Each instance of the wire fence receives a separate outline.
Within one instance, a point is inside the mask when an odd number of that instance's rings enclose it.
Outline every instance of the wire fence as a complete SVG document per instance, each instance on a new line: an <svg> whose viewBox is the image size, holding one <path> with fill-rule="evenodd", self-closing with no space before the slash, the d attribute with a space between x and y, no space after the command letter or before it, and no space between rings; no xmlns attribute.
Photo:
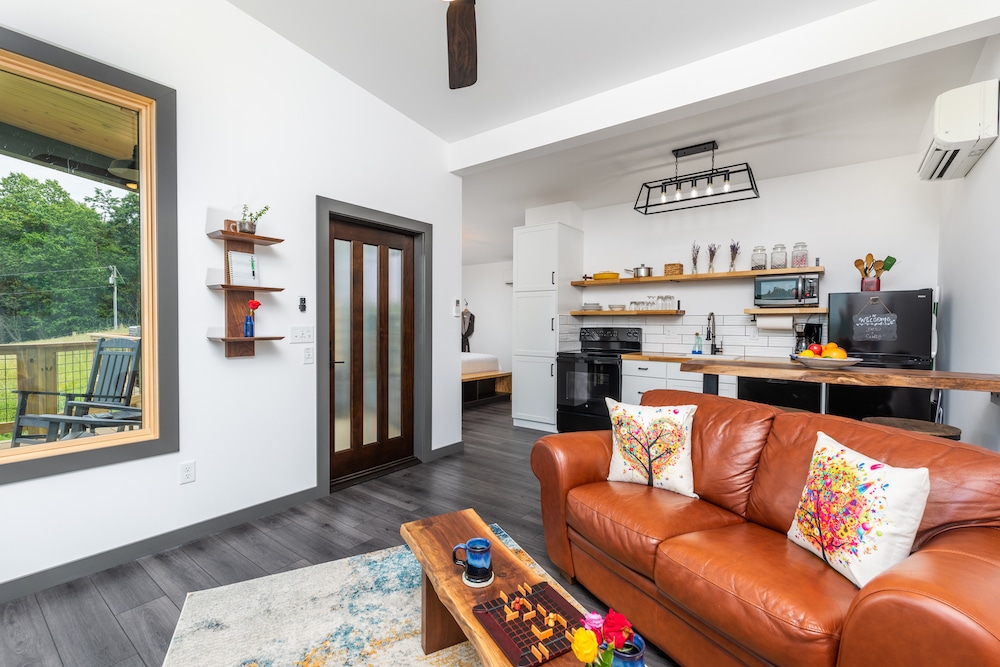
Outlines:
<svg viewBox="0 0 1000 667"><path fill-rule="evenodd" d="M18 404L19 376L22 380L22 386L41 391L68 393L81 393L85 391L93 362L96 341L31 344L10 344L0 345L0 439L9 439ZM47 405L49 412L61 412L65 406L65 397L58 397L55 404ZM31 370L38 367L44 367L42 374Z"/></svg>

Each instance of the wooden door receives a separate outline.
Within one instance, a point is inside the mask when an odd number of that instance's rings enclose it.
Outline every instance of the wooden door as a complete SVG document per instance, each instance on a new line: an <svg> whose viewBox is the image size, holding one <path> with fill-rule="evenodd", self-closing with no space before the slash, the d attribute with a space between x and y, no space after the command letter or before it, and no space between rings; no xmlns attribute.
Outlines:
<svg viewBox="0 0 1000 667"><path fill-rule="evenodd" d="M330 329L331 333L330 394L330 476L332 485L413 459L414 244L412 236L333 218L331 224Z"/></svg>

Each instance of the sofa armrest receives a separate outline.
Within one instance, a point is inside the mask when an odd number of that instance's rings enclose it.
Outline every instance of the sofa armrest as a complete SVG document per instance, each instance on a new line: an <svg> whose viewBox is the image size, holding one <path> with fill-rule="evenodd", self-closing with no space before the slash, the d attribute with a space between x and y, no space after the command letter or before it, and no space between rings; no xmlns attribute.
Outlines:
<svg viewBox="0 0 1000 667"><path fill-rule="evenodd" d="M568 580L576 576L570 553L566 520L566 501L568 492L574 487L608 479L612 448L611 430L605 431L587 431L546 435L535 442L531 454L531 468L541 485L541 507L545 542L550 559Z"/></svg>
<svg viewBox="0 0 1000 667"><path fill-rule="evenodd" d="M1000 610L995 603L1000 586L1000 528L964 527L951 530L934 538L918 551L874 579L860 591L849 611L843 632L838 666L872 664L873 658L882 664L905 665L927 664L956 665L1000 665Z"/></svg>

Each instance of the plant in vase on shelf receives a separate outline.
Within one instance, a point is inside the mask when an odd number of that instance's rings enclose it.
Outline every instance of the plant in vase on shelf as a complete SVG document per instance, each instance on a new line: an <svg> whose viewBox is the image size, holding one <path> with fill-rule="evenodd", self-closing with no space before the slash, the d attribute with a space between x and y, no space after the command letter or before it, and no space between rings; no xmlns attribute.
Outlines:
<svg viewBox="0 0 1000 667"><path fill-rule="evenodd" d="M740 243L735 241L736 240L731 240L730 249L731 259L729 269L730 273L731 272L735 271L735 265L736 259L740 252Z"/></svg>
<svg viewBox="0 0 1000 667"><path fill-rule="evenodd" d="M698 259L700 254L701 246L695 242L692 245L692 273L697 275L698 271Z"/></svg>
<svg viewBox="0 0 1000 667"><path fill-rule="evenodd" d="M249 314L245 317L244 326L244 337L254 337L255 321L255 310L260 307L261 303L257 300L251 298L248 302Z"/></svg>
<svg viewBox="0 0 1000 667"><path fill-rule="evenodd" d="M263 208L256 212L251 212L248 205L244 203L242 217L238 224L238 231L245 233L256 233L256 226L257 222L269 209L269 205L265 205Z"/></svg>
<svg viewBox="0 0 1000 667"><path fill-rule="evenodd" d="M720 245L714 243L710 243L707 247L709 258L708 272L710 273L714 272L714 260Z"/></svg>
<svg viewBox="0 0 1000 667"><path fill-rule="evenodd" d="M632 665L636 667L644 667L644 656L645 644L641 637L634 632L631 625L624 615L610 609L605 617L596 612L588 613L580 622L584 625L574 632L571 648L578 660L593 667L611 667L615 665Z"/></svg>

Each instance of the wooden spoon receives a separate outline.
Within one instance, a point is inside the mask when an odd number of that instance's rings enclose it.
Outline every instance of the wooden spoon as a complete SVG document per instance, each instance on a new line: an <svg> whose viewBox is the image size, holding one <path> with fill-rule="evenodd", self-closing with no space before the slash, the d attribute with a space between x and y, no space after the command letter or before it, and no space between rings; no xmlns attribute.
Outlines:
<svg viewBox="0 0 1000 667"><path fill-rule="evenodd" d="M859 258L860 259L856 259L854 264L861 274L862 278L866 278L867 277L865 269L866 269L865 265L863 260Z"/></svg>
<svg viewBox="0 0 1000 667"><path fill-rule="evenodd" d="M881 274L883 273L884 261L882 260L875 260L873 264L873 270L874 268L876 278L880 278Z"/></svg>
<svg viewBox="0 0 1000 667"><path fill-rule="evenodd" d="M865 260L865 277L867 277L873 265L874 258L872 253L867 253Z"/></svg>

